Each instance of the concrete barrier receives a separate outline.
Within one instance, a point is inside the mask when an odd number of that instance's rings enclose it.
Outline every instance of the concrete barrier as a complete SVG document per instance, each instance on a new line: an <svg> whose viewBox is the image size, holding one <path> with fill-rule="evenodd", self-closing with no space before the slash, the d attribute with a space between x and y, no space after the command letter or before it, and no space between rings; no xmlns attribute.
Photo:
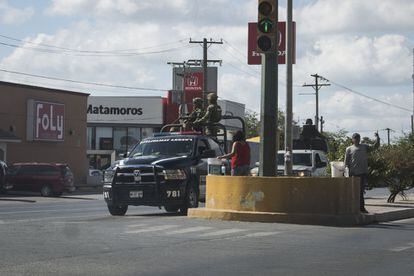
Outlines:
<svg viewBox="0 0 414 276"><path fill-rule="evenodd" d="M216 218L230 220L274 222L286 222L310 224L347 225L354 225L360 223L359 200L359 182L357 178L303 177L248 177L212 176L208 175L207 179L206 194L206 208L189 209L189 217Z"/></svg>

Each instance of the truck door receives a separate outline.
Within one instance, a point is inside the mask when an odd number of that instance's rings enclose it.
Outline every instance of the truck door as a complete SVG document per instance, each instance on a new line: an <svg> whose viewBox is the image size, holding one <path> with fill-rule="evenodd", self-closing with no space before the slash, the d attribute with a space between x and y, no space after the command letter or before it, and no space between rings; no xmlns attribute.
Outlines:
<svg viewBox="0 0 414 276"><path fill-rule="evenodd" d="M199 187L199 191L200 199L204 199L205 197L206 182L207 168L208 170L207 158L201 158L196 166L196 176L198 177ZM207 140L202 138L203 139L198 139L196 149L197 153L196 151L197 156L200 156L203 152L204 151L210 149L209 144L208 146Z"/></svg>
<svg viewBox="0 0 414 276"><path fill-rule="evenodd" d="M314 155L314 169L315 167L314 175L317 176L321 176L326 174L326 168L327 164L326 159L324 162L322 159L319 153L316 152Z"/></svg>

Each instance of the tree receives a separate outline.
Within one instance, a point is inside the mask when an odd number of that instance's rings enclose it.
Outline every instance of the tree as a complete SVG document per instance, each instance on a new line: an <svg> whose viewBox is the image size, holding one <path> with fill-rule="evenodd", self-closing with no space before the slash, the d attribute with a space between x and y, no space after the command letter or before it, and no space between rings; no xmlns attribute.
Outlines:
<svg viewBox="0 0 414 276"><path fill-rule="evenodd" d="M254 137L259 135L260 125L259 120L258 118L259 114L255 112L252 112L246 111L244 121L245 119L246 134L246 138L249 138Z"/></svg>
<svg viewBox="0 0 414 276"><path fill-rule="evenodd" d="M411 135L407 135L399 139L395 144L388 146L382 146L379 151L372 155L370 165L370 175L372 175L371 180L383 180L388 186L390 193L390 195L387 202L394 202L397 195L401 195L404 199L406 196L404 192L414 187L414 136L412 133Z"/></svg>

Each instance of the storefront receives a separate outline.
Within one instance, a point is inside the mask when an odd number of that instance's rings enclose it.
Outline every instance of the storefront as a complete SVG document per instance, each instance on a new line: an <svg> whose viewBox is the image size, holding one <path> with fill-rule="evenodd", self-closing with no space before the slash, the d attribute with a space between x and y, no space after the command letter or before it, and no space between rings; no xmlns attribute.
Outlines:
<svg viewBox="0 0 414 276"><path fill-rule="evenodd" d="M5 82L0 82L0 157L9 164L23 162L67 163L73 171L75 179L75 185L83 185L86 181L88 167L86 155L86 111L88 94Z"/></svg>
<svg viewBox="0 0 414 276"><path fill-rule="evenodd" d="M159 131L163 124L163 97L157 97L95 97L91 96L88 100L87 113L87 120L88 124L87 131L87 153L90 168L102 170L107 168L116 160L121 158L128 152L138 143L143 139Z"/></svg>

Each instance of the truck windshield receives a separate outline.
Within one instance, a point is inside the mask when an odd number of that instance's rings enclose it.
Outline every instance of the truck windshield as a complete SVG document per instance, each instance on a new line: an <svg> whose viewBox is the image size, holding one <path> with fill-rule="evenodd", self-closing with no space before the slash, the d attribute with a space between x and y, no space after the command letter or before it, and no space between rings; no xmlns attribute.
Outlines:
<svg viewBox="0 0 414 276"><path fill-rule="evenodd" d="M293 165L310 166L312 166L311 153L293 153ZM284 165L284 154L280 153L278 155L278 165Z"/></svg>
<svg viewBox="0 0 414 276"><path fill-rule="evenodd" d="M193 147L193 138L150 138L142 141L130 154L130 158L134 158L142 156L164 155L169 156L187 156L191 155Z"/></svg>

